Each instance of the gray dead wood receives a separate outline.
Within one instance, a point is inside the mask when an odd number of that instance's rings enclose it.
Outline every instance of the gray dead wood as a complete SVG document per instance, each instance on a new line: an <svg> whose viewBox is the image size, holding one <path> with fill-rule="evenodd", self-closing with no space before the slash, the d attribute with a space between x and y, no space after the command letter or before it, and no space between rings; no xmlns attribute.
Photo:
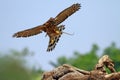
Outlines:
<svg viewBox="0 0 120 80"><path fill-rule="evenodd" d="M116 70L114 68L114 64L112 60L110 59L108 55L104 55L104 56L100 58L98 62L95 66L94 70L89 71L83 70L67 64L64 64L52 70L53 71L45 72L43 73L42 80L120 80L120 72L116 72ZM111 72L110 74L107 73L105 67L109 69Z"/></svg>

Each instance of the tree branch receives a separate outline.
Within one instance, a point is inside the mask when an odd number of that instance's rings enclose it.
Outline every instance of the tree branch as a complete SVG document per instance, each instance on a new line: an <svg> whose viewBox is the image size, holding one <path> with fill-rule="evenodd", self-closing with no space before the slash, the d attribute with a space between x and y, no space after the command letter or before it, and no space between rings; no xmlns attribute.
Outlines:
<svg viewBox="0 0 120 80"><path fill-rule="evenodd" d="M116 70L114 68L114 64L112 60L110 59L108 55L104 55L104 56L100 58L98 62L95 66L94 70L90 71L88 71L80 69L77 68L67 64L63 64L63 65L56 68L51 71L48 72L44 72L43 75L42 80L120 80L120 72L116 72ZM112 72L109 74L107 73L106 68L107 68Z"/></svg>

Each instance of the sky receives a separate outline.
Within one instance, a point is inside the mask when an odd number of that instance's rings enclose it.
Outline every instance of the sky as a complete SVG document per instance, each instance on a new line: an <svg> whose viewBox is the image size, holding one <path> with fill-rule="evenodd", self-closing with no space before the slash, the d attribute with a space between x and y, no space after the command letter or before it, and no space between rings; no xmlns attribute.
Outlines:
<svg viewBox="0 0 120 80"><path fill-rule="evenodd" d="M119 48L120 46L120 0L0 0L0 47L0 51L5 52L10 50L11 49L15 49L19 51L20 51L27 47L30 51L35 53L35 55L30 58L29 63L37 66L41 66L44 70L49 70L53 69L53 67L49 65L49 61L57 62L56 61L56 59L61 56L65 56L69 57L72 56L75 51L77 51L81 53L85 53L91 50L91 46L96 43L99 47L101 52L104 48L105 48L109 46L112 42L116 43ZM71 36L69 35L63 34L54 50L51 52L46 52L47 46L48 46L49 38L45 37L45 33L42 33L38 35L27 38L13 38L12 35L17 32L23 30L34 27L38 25L42 25L45 22L51 17L54 17L60 12L75 3L80 3L82 7L81 8L81 9L71 16L61 24L65 24L65 29L64 31L69 33L73 33L75 34Z"/></svg>

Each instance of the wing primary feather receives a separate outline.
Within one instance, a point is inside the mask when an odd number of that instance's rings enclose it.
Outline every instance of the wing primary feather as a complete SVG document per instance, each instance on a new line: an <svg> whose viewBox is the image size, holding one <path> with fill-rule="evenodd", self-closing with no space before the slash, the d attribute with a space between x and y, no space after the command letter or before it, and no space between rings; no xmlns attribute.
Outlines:
<svg viewBox="0 0 120 80"><path fill-rule="evenodd" d="M20 31L14 34L13 37L19 38L20 37L27 37L39 34L40 33L43 31L44 31L44 26L40 26L42 25L29 29L25 29L27 30Z"/></svg>
<svg viewBox="0 0 120 80"><path fill-rule="evenodd" d="M55 17L55 25L57 25L64 21L66 19L74 13L79 10L81 6L79 5L81 4L77 3L75 4L74 4L71 6L65 9L61 12Z"/></svg>

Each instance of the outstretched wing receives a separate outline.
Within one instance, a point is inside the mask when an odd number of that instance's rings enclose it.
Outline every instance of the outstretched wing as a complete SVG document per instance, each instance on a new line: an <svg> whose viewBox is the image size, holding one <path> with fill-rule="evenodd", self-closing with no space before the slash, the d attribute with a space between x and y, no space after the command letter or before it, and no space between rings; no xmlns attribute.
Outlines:
<svg viewBox="0 0 120 80"><path fill-rule="evenodd" d="M47 50L48 51L52 51L55 47L57 43L58 42L60 37L61 37L62 33L62 32L65 28L64 25L60 25L58 28L60 32L61 30L61 34L60 35L52 36L48 36L50 37L49 44Z"/></svg>
<svg viewBox="0 0 120 80"><path fill-rule="evenodd" d="M16 38L23 37L27 37L35 35L40 33L44 30L44 26L41 25L30 29L29 29L21 31L20 31L14 34L13 37L18 37Z"/></svg>
<svg viewBox="0 0 120 80"><path fill-rule="evenodd" d="M67 8L58 14L55 18L55 25L57 25L64 21L66 19L74 13L80 9L80 5L81 4L78 3L74 4L71 6Z"/></svg>

